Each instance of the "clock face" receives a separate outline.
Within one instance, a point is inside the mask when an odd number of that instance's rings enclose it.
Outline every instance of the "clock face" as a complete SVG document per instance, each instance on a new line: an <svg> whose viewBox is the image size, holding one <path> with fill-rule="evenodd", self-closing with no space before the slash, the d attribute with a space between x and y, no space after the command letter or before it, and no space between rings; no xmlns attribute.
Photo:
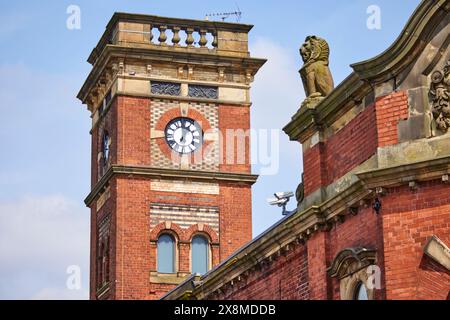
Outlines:
<svg viewBox="0 0 450 320"><path fill-rule="evenodd" d="M165 132L165 137L168 144L173 150L181 154L187 154L196 151L200 147L202 143L203 135L202 130L199 124L193 120L185 117L182 117L171 120L166 127Z"/></svg>

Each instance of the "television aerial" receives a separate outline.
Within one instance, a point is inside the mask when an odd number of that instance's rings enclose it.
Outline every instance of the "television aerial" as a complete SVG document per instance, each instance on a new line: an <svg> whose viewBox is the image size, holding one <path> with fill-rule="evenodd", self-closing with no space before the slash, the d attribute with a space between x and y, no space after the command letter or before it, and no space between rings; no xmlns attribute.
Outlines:
<svg viewBox="0 0 450 320"><path fill-rule="evenodd" d="M205 20L207 20L208 21L210 17L215 17L220 18L223 22L231 16L235 16L236 21L237 23L240 22L242 16L242 12L240 10L238 5L236 3L236 10L234 11L218 13L210 13L205 15Z"/></svg>

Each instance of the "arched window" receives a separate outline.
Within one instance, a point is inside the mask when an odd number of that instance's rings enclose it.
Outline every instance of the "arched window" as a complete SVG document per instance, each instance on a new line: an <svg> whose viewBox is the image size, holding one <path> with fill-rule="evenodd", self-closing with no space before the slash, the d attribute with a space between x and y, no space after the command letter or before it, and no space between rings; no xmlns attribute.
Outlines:
<svg viewBox="0 0 450 320"><path fill-rule="evenodd" d="M104 283L103 278L104 273L103 275L104 268L103 270L103 260L104 244L105 243L101 242L98 248L97 257L97 286L101 288Z"/></svg>
<svg viewBox="0 0 450 320"><path fill-rule="evenodd" d="M192 247L191 251L192 255L191 257L192 265L192 273L204 274L208 271L209 263L209 254L208 241L205 237L200 235L195 235L192 240Z"/></svg>
<svg viewBox="0 0 450 320"><path fill-rule="evenodd" d="M363 282L361 281L360 280L356 286L354 294L354 300L368 300L368 296L367 289Z"/></svg>
<svg viewBox="0 0 450 320"><path fill-rule="evenodd" d="M175 241L172 235L167 234L163 234L158 238L157 245L157 271L160 273L175 273Z"/></svg>
<svg viewBox="0 0 450 320"><path fill-rule="evenodd" d="M109 158L110 152L110 137L108 132L106 130L103 135L102 146L102 164L105 168L107 166Z"/></svg>

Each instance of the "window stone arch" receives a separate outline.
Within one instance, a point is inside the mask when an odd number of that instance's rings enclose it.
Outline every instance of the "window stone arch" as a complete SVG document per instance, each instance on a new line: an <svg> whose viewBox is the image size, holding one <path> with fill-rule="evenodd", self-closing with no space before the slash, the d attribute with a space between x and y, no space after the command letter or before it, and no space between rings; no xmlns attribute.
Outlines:
<svg viewBox="0 0 450 320"><path fill-rule="evenodd" d="M334 259L327 271L329 276L339 280L340 288L340 294L341 300L351 300L355 299L355 294L362 284L366 287L368 300L374 300L374 289L372 289L367 285L369 276L367 269L369 266L374 264L376 260L376 250L364 248L365 247L358 247L356 248L347 248L339 252Z"/></svg>

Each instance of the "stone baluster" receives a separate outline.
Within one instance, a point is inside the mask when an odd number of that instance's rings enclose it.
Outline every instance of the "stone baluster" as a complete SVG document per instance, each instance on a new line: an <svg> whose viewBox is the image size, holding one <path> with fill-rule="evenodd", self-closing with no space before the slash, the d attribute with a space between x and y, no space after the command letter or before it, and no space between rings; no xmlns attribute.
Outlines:
<svg viewBox="0 0 450 320"><path fill-rule="evenodd" d="M167 36L165 32L167 30L167 26L159 26L160 35L159 36L158 41L159 41L161 45L165 45L167 43L165 43L167 39Z"/></svg>
<svg viewBox="0 0 450 320"><path fill-rule="evenodd" d="M208 30L204 30L202 29L198 31L200 35L199 44L201 48L205 48L205 47L207 43L206 35L207 31Z"/></svg>
<svg viewBox="0 0 450 320"><path fill-rule="evenodd" d="M194 29L192 28L187 28L186 31L187 36L186 40L186 44L188 47L192 47L194 42L194 38L193 35Z"/></svg>
<svg viewBox="0 0 450 320"><path fill-rule="evenodd" d="M215 48L219 47L218 46L218 38L217 31L213 31L211 32L213 37L212 46Z"/></svg>
<svg viewBox="0 0 450 320"><path fill-rule="evenodd" d="M153 26L151 23L149 26L149 42L151 43L153 39L153 34L152 32Z"/></svg>
<svg viewBox="0 0 450 320"><path fill-rule="evenodd" d="M172 27L173 35L172 42L174 46L179 46L179 43L181 39L179 33L181 29L179 28L181 27Z"/></svg>

